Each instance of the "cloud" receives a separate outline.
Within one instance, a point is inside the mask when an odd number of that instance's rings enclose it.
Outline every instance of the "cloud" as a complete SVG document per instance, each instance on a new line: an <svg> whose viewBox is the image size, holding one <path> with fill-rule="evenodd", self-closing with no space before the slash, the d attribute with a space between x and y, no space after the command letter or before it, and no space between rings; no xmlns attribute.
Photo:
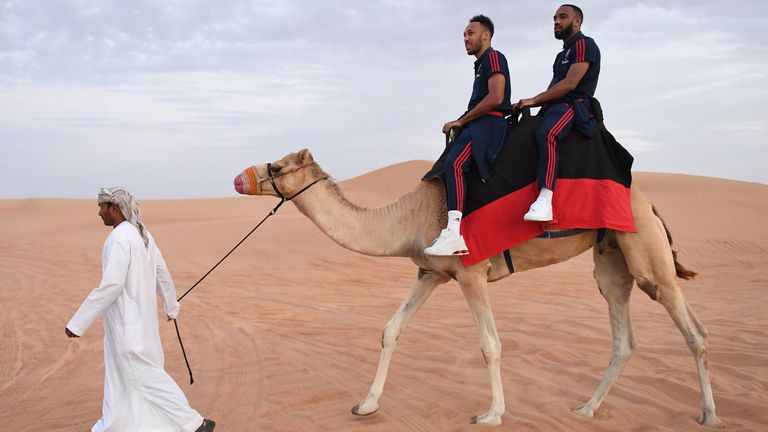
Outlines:
<svg viewBox="0 0 768 432"><path fill-rule="evenodd" d="M230 174L251 163L278 158L293 150L310 146L318 160L337 178L345 178L406 159L434 159L442 149L441 125L464 111L471 87L472 59L464 54L461 33L470 15L486 13L497 23L493 45L509 58L513 100L542 92L551 78L551 63L560 46L552 36L552 5L541 2L383 1L332 0L321 2L283 0L181 1L0 0L0 197L47 196L90 196L94 182L111 185L104 163L118 164L118 171L151 197L231 195ZM584 1L585 33L595 38L604 56L598 94L613 134L634 151L641 169L674 169L706 175L735 173L741 178L768 182L768 174L757 165L742 166L744 159L767 159L764 147L767 90L768 42L761 17L768 13L768 3L757 1L724 2L642 1ZM19 182L33 166L42 166L61 181L54 185L35 179ZM725 152L715 161L706 155L718 150L732 136L746 154ZM685 156L670 166L670 152Z"/></svg>

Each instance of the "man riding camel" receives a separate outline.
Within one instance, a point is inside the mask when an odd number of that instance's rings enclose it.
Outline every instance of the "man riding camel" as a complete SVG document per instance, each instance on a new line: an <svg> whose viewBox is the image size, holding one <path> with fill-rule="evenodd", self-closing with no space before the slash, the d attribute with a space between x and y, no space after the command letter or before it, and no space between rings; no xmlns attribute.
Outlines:
<svg viewBox="0 0 768 432"><path fill-rule="evenodd" d="M545 222L553 220L552 199L556 181L558 161L558 148L563 139L568 136L574 127L589 138L596 133L596 123L591 115L590 100L596 89L600 68L600 51L593 39L582 34L580 30L583 19L583 12L579 7L566 3L558 8L554 16L554 35L556 39L563 40L563 49L556 57L553 67L553 78L547 90L532 98L522 99L512 106L516 110L521 110L526 107L543 106L539 114L541 120L535 133L538 150L538 185L540 192L538 197L524 216L524 220Z"/></svg>
<svg viewBox="0 0 768 432"><path fill-rule="evenodd" d="M511 109L508 65L505 56L491 47L494 28L492 21L484 15L478 15L471 18L464 31L464 41L467 54L475 56L473 90L468 106L468 110L459 119L445 123L442 130L444 134L449 134L452 128L464 128L455 140L445 161L445 183L448 213L448 221L447 226L431 246L425 249L424 254L439 256L464 255L469 253L467 246L460 232L460 226L464 204L466 187L465 175L469 170L473 159L484 181L491 177L493 161L502 148L508 124L503 115Z"/></svg>

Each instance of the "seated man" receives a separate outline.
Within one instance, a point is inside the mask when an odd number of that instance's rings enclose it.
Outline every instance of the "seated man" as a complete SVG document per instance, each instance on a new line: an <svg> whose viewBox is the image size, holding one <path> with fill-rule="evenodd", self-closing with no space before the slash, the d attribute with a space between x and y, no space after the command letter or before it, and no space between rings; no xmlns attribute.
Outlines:
<svg viewBox="0 0 768 432"><path fill-rule="evenodd" d="M544 105L539 114L542 118L535 134L538 148L538 186L540 190L539 196L524 216L524 220L545 222L553 219L552 198L556 180L558 161L558 145L570 133L574 126L581 132L590 137L596 132L596 125L590 114L590 100L596 89L600 67L600 52L594 40L583 35L580 30L583 19L581 8L568 4L559 7L554 16L554 34L556 38L564 41L563 49L556 57L553 67L553 77L548 89L533 98L522 99L513 106L517 111L527 107Z"/></svg>
<svg viewBox="0 0 768 432"><path fill-rule="evenodd" d="M508 67L504 55L490 47L494 31L493 23L487 16L479 15L471 18L464 32L464 41L467 54L475 56L473 90L468 106L468 111L457 120L448 122L443 127L443 133L449 134L452 128L464 128L455 140L445 161L445 181L448 215L447 227L443 229L433 245L425 249L425 254L439 256L464 255L470 253L460 232L460 228L466 187L465 175L474 159L482 179L487 180L491 175L493 161L502 148L508 124L503 112L511 110Z"/></svg>

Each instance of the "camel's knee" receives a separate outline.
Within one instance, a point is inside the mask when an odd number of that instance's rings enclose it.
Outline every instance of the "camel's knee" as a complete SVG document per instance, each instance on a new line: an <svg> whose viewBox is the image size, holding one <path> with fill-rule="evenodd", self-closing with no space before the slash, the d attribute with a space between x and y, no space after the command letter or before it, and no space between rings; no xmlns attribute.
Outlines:
<svg viewBox="0 0 768 432"><path fill-rule="evenodd" d="M629 318L628 310L622 305L626 305L624 301L623 304L619 305L614 303L610 303L612 329L614 340L611 359L611 362L620 365L624 365L630 358L634 352L636 345ZM620 312L616 308L621 308Z"/></svg>
<svg viewBox="0 0 768 432"><path fill-rule="evenodd" d="M702 329L697 328L688 335L685 336L686 343L688 347L692 354L696 357L702 357L706 359L708 348L708 336L705 329L701 328ZM703 332L701 330L705 330Z"/></svg>
<svg viewBox="0 0 768 432"><path fill-rule="evenodd" d="M706 363L707 357L707 341L706 337L703 337L698 334L694 334L685 338L686 339L686 343L692 355L696 358L702 358Z"/></svg>
<svg viewBox="0 0 768 432"><path fill-rule="evenodd" d="M624 365L631 357L634 352L635 348L635 341L631 338L626 340L614 347L612 355L611 361L619 365Z"/></svg>
<svg viewBox="0 0 768 432"><path fill-rule="evenodd" d="M499 340L489 340L481 342L481 351L486 363L493 362L500 362L501 352L501 344Z"/></svg>
<svg viewBox="0 0 768 432"><path fill-rule="evenodd" d="M687 312L693 325L693 328L702 341L705 346L707 345L708 337L708 332L706 328L700 320L696 317L688 307Z"/></svg>
<svg viewBox="0 0 768 432"><path fill-rule="evenodd" d="M686 339L686 342L691 353L696 359L700 359L703 363L704 367L708 367L708 336L705 328L701 325L696 325L697 333L694 337L690 338L691 340Z"/></svg>
<svg viewBox="0 0 768 432"><path fill-rule="evenodd" d="M402 329L402 325L401 320L391 319L385 326L382 332L381 344L382 349L391 348L395 346L401 334Z"/></svg>

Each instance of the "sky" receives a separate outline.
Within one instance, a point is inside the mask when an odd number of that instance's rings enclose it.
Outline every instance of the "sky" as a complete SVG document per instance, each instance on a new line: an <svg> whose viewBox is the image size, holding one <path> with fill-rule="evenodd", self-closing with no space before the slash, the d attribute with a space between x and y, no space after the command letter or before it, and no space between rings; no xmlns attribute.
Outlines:
<svg viewBox="0 0 768 432"><path fill-rule="evenodd" d="M0 198L56 197L93 199L101 186L124 185L139 198L157 199L236 196L231 180L247 166L273 161L299 149L309 148L320 165L336 179L343 180L403 161L437 158L443 149L442 125L464 112L471 92L474 58L465 54L462 33L470 16L486 13L495 23L494 48L505 54L510 67L512 100L533 96L544 90L552 77L552 62L563 44L553 37L552 17L559 3L536 0L459 1L351 0L298 1L294 0L131 0L0 0ZM634 155L636 171L681 173L768 183L768 34L765 27L768 3L762 0L707 1L648 1L586 0L579 3L585 15L582 31L598 43L603 61L596 96L602 103L607 128Z"/></svg>

